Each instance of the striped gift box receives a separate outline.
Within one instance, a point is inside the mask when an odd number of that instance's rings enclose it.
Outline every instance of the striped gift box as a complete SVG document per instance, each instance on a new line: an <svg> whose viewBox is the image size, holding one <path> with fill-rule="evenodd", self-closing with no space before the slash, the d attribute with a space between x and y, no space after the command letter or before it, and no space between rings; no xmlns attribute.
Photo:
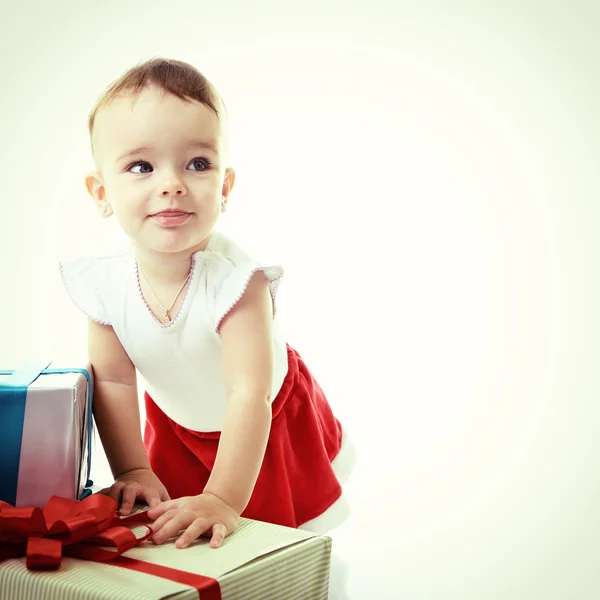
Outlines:
<svg viewBox="0 0 600 600"><path fill-rule="evenodd" d="M145 542L114 561L102 563L63 557L59 571L45 572L27 571L24 558L8 560L0 563L0 599L5 600L157 600L182 600L187 599L216 600L326 600L328 596L331 547L331 538L298 530L245 519L241 519L238 530L226 539L222 547L218 549L209 548L208 540L201 539L187 549L177 549L172 542L158 546Z"/></svg>
<svg viewBox="0 0 600 600"><path fill-rule="evenodd" d="M14 506L33 506L44 507L52 495L73 499L85 497L91 461L92 417L92 385L91 368L88 364L81 368L62 368L47 361L29 361L15 371L0 371L0 499Z"/></svg>

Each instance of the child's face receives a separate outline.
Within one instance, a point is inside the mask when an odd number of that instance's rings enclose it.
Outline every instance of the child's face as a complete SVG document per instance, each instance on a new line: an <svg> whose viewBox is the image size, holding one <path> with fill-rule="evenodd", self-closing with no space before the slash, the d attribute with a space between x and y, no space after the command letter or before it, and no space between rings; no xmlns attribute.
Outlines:
<svg viewBox="0 0 600 600"><path fill-rule="evenodd" d="M225 169L222 127L216 114L209 108L196 101L187 102L155 88L145 88L136 99L121 98L114 101L97 115L94 130L94 144L98 173L91 174L86 181L90 193L106 216L114 212L122 228L138 247L148 250L171 253L203 249L217 221L233 185L234 175L232 169Z"/></svg>

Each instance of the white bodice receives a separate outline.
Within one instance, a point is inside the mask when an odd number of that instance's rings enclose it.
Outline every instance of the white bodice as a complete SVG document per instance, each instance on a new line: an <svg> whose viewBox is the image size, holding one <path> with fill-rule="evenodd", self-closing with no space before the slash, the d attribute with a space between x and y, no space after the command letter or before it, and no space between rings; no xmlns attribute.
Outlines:
<svg viewBox="0 0 600 600"><path fill-rule="evenodd" d="M141 292L136 260L132 249L120 253L60 263L63 281L72 300L88 317L100 323L111 326L137 370L148 393L166 415L182 426L195 431L220 431L224 423L227 406L222 363L221 340L218 330L220 322L241 298L254 272L261 269L267 276L275 309L275 296L283 271L282 266L263 266L255 261L225 235L214 231L205 251L199 251L192 256L191 273L180 308L169 325L161 324L151 312ZM273 375L271 398L276 398L287 372L287 350L286 343L278 328L276 314L273 332Z"/></svg>

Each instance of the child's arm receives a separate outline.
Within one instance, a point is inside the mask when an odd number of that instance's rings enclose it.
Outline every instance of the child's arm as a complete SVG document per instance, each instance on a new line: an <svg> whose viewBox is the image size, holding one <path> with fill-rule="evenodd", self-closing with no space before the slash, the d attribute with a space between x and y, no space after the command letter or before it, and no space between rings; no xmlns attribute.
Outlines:
<svg viewBox="0 0 600 600"><path fill-rule="evenodd" d="M224 373L228 405L228 409L213 470L204 491L213 494L227 503L239 513L244 510L251 496L263 460L271 425L272 349L272 301L265 275L260 271L251 280L243 296L221 323L220 332L222 342Z"/></svg>
<svg viewBox="0 0 600 600"><path fill-rule="evenodd" d="M212 529L211 546L216 547L235 529L237 518L249 501L261 467L271 426L272 348L272 328L273 312L271 296L265 276L260 272L254 275L242 297L221 323L220 332L222 344L225 384L229 404L214 466L203 495L166 502L150 513L151 518L158 518L153 527L155 531L154 542L159 543L165 541L182 529L187 529L177 541L177 547L186 547L199 536Z"/></svg>
<svg viewBox="0 0 600 600"><path fill-rule="evenodd" d="M94 393L93 412L100 436L115 482L110 491L111 496L118 502L122 495L121 514L128 514L133 506L136 497L143 496L150 506L155 506L162 500L168 499L168 495L164 487L153 473L142 441L135 369L112 328L88 319L88 355L94 371Z"/></svg>

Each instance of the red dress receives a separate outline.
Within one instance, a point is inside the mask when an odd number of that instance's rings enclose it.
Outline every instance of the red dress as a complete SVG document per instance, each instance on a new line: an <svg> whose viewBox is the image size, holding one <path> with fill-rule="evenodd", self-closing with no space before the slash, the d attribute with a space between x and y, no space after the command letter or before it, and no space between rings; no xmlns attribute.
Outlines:
<svg viewBox="0 0 600 600"><path fill-rule="evenodd" d="M341 425L334 416L323 392L296 351L287 345L288 373L272 406L272 425L264 459L252 496L242 516L253 519L293 527L297 527L325 512L341 496L341 487L330 464L341 449L342 437ZM146 393L146 421L144 441L153 471L164 484L172 498L200 494L204 489L215 461L220 432L196 432L182 427L166 416Z"/></svg>

